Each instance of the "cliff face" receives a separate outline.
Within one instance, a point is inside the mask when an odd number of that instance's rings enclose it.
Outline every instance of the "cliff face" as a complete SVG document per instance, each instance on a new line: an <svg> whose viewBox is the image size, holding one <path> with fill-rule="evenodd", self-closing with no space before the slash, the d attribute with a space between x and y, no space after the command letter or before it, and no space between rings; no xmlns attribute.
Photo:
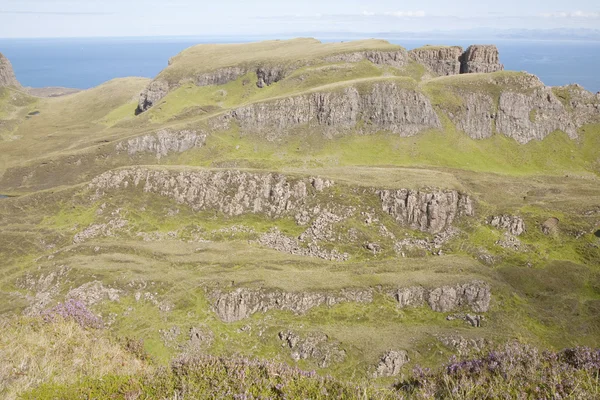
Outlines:
<svg viewBox="0 0 600 400"><path fill-rule="evenodd" d="M382 190L378 191L382 204L383 210L393 217L403 225L431 233L437 233L450 227L457 216L465 215L468 216L474 215L473 204L469 196L455 191L440 191L429 193L403 189L401 190Z"/></svg>
<svg viewBox="0 0 600 400"><path fill-rule="evenodd" d="M499 53L497 47L494 45L471 45L460 58L461 66L460 73L488 73L500 71L504 69L504 66L499 61Z"/></svg>
<svg viewBox="0 0 600 400"><path fill-rule="evenodd" d="M462 48L458 46L446 47L441 47L427 46L422 48L416 49L409 51L410 58L419 63L424 65L428 70L437 75L445 76L448 75L455 75L460 73L461 64L459 58L463 52Z"/></svg>
<svg viewBox="0 0 600 400"><path fill-rule="evenodd" d="M370 288L362 289L347 289L336 292L285 292L277 290L239 288L233 291L227 292L216 290L208 293L209 297L213 303L213 310L223 322L233 322L248 318L258 312L264 313L273 310L290 311L296 314L303 314L315 307L322 306L332 306L343 303L372 303L376 290ZM396 289L388 292L396 298L399 307L418 307L427 304L434 312L450 312L458 309L465 308L475 312L487 312L489 308L491 297L490 285L482 281L474 281L453 286L444 286L436 288L411 287Z"/></svg>
<svg viewBox="0 0 600 400"><path fill-rule="evenodd" d="M154 134L150 134L138 137L121 142L116 145L117 152L126 151L131 156L141 153L154 153L157 159L167 156L172 153L180 153L195 148L204 146L206 138L206 134L187 130L175 132L166 130L162 130Z"/></svg>
<svg viewBox="0 0 600 400"><path fill-rule="evenodd" d="M274 173L254 173L234 170L212 171L208 170L194 171L179 171L157 170L142 167L109 171L97 177L88 185L95 193L94 198L102 197L106 191L140 187L147 193L154 193L188 205L195 210L217 210L229 216L259 213L273 218L306 215L306 219L297 217L298 225L309 225L308 229L298 240L308 242L328 240L331 225L341 221L360 210L366 213L375 193L379 198L383 212L390 214L399 224L426 232L437 233L450 228L457 217L474 215L473 202L469 196L455 191L415 191L406 189L392 190L362 189L365 205L360 202L350 209L344 206L344 195L319 197L317 195L333 185L333 181L324 186L319 178L296 178ZM327 209L340 209L336 213L326 212ZM278 238L270 237L271 242ZM320 258L337 259L324 256ZM287 245L294 247L294 242Z"/></svg>
<svg viewBox="0 0 600 400"><path fill-rule="evenodd" d="M0 53L0 87L4 87L9 86L20 88L21 86L16 77L12 65L9 60Z"/></svg>
<svg viewBox="0 0 600 400"><path fill-rule="evenodd" d="M349 87L337 92L321 92L262 103L258 103L236 109L225 118L235 120L245 132L265 131L273 139L284 134L284 130L302 125L327 128L332 131L356 128L366 132L385 130L404 136L410 136L426 129L442 127L440 122L428 98L414 90L404 88L392 82L374 84L368 91L361 92L356 87Z"/></svg>

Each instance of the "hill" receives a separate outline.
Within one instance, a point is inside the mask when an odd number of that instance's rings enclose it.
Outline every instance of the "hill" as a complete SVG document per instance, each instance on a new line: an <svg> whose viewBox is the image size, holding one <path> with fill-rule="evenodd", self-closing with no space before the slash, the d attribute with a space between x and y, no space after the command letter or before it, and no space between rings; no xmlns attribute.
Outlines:
<svg viewBox="0 0 600 400"><path fill-rule="evenodd" d="M412 366L435 367L454 354L464 356L501 347L514 340L556 351L575 346L600 347L600 184L600 97L577 86L547 87L533 74L504 70L495 46L448 47L430 46L410 51L380 40L323 44L311 38L240 45L198 45L178 54L155 79L121 78L89 90L54 98L37 98L13 84L0 87L0 193L10 197L0 199L0 312L16 325L23 315L36 321L58 313L70 321L74 316L60 307L76 302L75 315L103 321L102 336L143 340L142 352L157 367L179 357L202 355L200 363L238 363L240 357L273 361L334 377L302 383L349 394L407 382ZM145 394L148 379L160 379L143 371L130 381L116 365L106 369L118 385L136 381ZM75 393L79 387L52 386L75 383L62 378L43 378L55 393ZM177 371L161 377L170 385L182 384ZM365 384L359 388L344 386L349 378ZM257 360L252 373L267 367ZM294 369L289 379L304 375ZM387 396L403 395L391 388Z"/></svg>

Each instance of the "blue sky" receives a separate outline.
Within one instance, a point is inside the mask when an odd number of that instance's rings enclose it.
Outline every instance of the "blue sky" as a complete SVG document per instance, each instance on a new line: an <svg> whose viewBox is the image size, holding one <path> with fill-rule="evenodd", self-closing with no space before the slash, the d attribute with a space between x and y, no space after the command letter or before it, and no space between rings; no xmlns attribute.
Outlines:
<svg viewBox="0 0 600 400"><path fill-rule="evenodd" d="M0 37L56 37L204 35L257 35L298 34L316 32L421 32L437 30L461 30L482 28L503 29L534 29L577 28L600 29L600 2L596 0L554 0L450 1L446 0L414 1L301 0L297 1L273 0L236 1L230 0L197 1L191 0L0 0Z"/></svg>

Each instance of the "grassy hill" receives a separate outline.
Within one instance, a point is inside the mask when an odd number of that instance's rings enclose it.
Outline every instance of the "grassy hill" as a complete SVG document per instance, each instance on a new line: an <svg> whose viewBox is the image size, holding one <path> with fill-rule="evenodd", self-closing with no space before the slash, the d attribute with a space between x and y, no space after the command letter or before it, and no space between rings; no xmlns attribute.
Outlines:
<svg viewBox="0 0 600 400"><path fill-rule="evenodd" d="M515 341L553 351L576 346L600 347L600 122L596 96L573 87L547 89L532 75L510 71L437 77L409 58L401 47L377 40L322 45L312 38L241 45L199 45L176 55L154 81L140 78L117 79L90 90L55 98L37 98L13 88L0 88L0 194L12 196L0 200L0 309L7 332L0 353L0 393L10 398L28 391L29 398L81 397L88 388L100 398L170 396L174 393L206 393L205 380L220 382L222 393L270 396L346 396L350 398L427 398L427 390L440 390L440 397L451 397L439 387L415 386L414 366L437 369L453 355L476 357ZM156 81L168 81L168 91L145 112L136 114L140 99ZM240 367L262 385L238 387L218 371ZM39 351L67 331L70 338L53 366ZM240 67L243 73L222 84L201 85L198 77ZM572 371L588 394L598 390L598 378L580 368ZM473 397L473 378L467 374L457 381L461 398ZM275 81L259 86L262 70L286 71ZM32 360L29 368L23 376L13 373L18 359ZM81 316L102 319L102 330L81 324ZM489 285L489 306L479 306L486 296L473 281ZM96 370L96 359L110 353L113 361ZM498 389L514 390L485 375L485 383ZM554 361L542 358L534 367L545 372ZM385 356L391 351L407 356L386 364ZM31 353L17 352L40 336ZM193 367L173 361L190 356ZM449 381L442 372L429 382ZM69 374L60 372L64 365L75 365ZM94 340L102 344L94 353L89 345ZM197 365L216 375L197 373ZM48 322L48 314L62 317Z"/></svg>

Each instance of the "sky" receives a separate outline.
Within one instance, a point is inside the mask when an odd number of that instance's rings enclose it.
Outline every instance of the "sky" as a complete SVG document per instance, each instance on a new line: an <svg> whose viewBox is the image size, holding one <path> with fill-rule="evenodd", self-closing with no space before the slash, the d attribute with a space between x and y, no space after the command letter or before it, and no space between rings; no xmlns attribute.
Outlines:
<svg viewBox="0 0 600 400"><path fill-rule="evenodd" d="M256 0L252 1L228 0L0 0L0 38L57 37L186 36L292 35L334 32L377 33L451 31L486 28L497 29L536 29L575 28L600 29L600 0L507 0L455 1L441 0L419 1L379 0L372 1L358 0Z"/></svg>

